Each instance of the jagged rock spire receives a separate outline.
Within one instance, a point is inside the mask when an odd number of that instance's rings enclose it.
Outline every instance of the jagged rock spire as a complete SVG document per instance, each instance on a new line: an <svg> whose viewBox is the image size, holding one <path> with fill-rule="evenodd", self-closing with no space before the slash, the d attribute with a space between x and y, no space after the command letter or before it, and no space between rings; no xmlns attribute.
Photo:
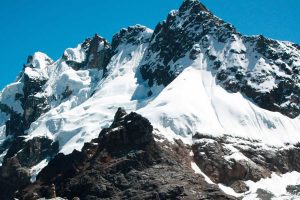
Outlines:
<svg viewBox="0 0 300 200"><path fill-rule="evenodd" d="M120 31L113 36L112 45L112 49L115 50L117 49L119 45L124 44L140 45L139 44L150 42L149 41L152 35L153 30L150 29L144 26L137 24L137 25L126 28L121 29Z"/></svg>
<svg viewBox="0 0 300 200"><path fill-rule="evenodd" d="M198 1L200 0L185 0L179 9L179 12L184 12L189 11L194 13L198 13L202 11L209 12L209 11L203 4Z"/></svg>

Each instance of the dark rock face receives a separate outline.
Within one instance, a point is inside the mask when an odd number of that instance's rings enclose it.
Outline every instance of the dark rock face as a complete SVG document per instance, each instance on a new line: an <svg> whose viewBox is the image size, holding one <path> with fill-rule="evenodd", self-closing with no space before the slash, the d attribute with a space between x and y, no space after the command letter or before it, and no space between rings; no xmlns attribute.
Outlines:
<svg viewBox="0 0 300 200"><path fill-rule="evenodd" d="M15 111L7 105L1 103L0 106L1 111L6 113L9 117L5 124L6 126L6 134L7 138L3 143L0 148L0 153L5 152L3 151L8 150L3 162L4 164L6 161L6 159L14 157L24 146L25 142L23 136L27 133L25 133L29 128L32 122L36 121L41 115L47 112L50 108L47 97L40 95L36 95L43 92L43 87L48 79L42 76L38 77L33 77L27 73L26 69L33 68L33 58L34 57L30 56L27 63L24 67L23 71L19 78L23 84L23 88L19 92L15 94L15 101L19 101L21 105L22 113L19 113ZM51 65L52 60L45 60ZM23 165L22 161L20 164Z"/></svg>
<svg viewBox="0 0 300 200"><path fill-rule="evenodd" d="M21 199L31 199L34 192L40 197L49 197L52 183L54 183L56 190L56 195L69 198L78 197L81 199L168 199L236 199L225 194L215 185L210 185L205 182L203 177L194 173L190 167L190 161L183 162L189 156L185 153L189 152L182 142L178 141L174 144L168 143L164 143L170 148L163 148L161 144L155 142L152 132L153 129L148 120L135 113L126 114L124 110L119 109L115 116L114 121L110 128L102 130L99 137L91 142L85 144L82 152L75 151L71 154L66 156L61 154L57 155L41 172L38 176L36 183L26 187L18 193L17 197Z"/></svg>
<svg viewBox="0 0 300 200"><path fill-rule="evenodd" d="M30 184L30 173L28 169L21 166L17 158L16 157L12 157L12 158L7 159L5 164L0 168L0 186L1 184L0 197L1 199L6 200L12 199L12 195L13 196L15 191L20 187Z"/></svg>
<svg viewBox="0 0 300 200"><path fill-rule="evenodd" d="M37 95L39 93L43 91L43 87L48 80L43 77L32 77L26 73L25 68L23 71L21 78L23 85L22 94L16 94L16 100L20 101L23 110L23 114L18 113L10 108L6 105L2 103L1 111L5 111L10 116L8 121L6 123L6 136L8 136L6 140L2 145L0 149L1 154L4 150L9 149L4 159L4 163L7 158L14 157L16 153L21 150L24 145L23 136L25 135L25 131L30 127L31 123L38 119L41 115L47 112L50 108L47 98L45 96ZM28 64L24 67L32 67L31 60L30 58Z"/></svg>
<svg viewBox="0 0 300 200"><path fill-rule="evenodd" d="M24 140L15 140L9 150L0 168L0 185L5 186L6 190L0 190L0 199L9 199L13 195L15 191L21 187L28 185L30 182L31 175L30 172L30 168L46 158L50 159L52 157L57 154L58 150L58 143L53 141L46 138L35 138L27 142L22 141ZM20 152L19 149L23 149Z"/></svg>
<svg viewBox="0 0 300 200"><path fill-rule="evenodd" d="M232 187L237 192L246 192L248 189L241 181L251 180L255 182L263 178L271 177L270 176L272 172L277 172L283 174L289 172L300 170L298 160L300 155L300 151L299 147L294 146L290 148L282 148L270 147L266 149L261 146L258 141L248 141L244 139L227 136L220 138L216 138L205 136L197 133L193 138L197 141L193 146L194 158L199 167L215 182L224 184Z"/></svg>
<svg viewBox="0 0 300 200"><path fill-rule="evenodd" d="M257 192L257 198L264 200L272 200L275 196L275 195L268 191L261 189L257 189L256 194Z"/></svg>
<svg viewBox="0 0 300 200"><path fill-rule="evenodd" d="M214 16L203 5L197 1L186 0L180 8L179 11L172 12L168 15L167 20L157 25L153 34L149 48L146 53L145 58L140 70L144 79L149 81L150 87L154 84L160 85L162 84L165 86L175 79L178 74L182 71L181 66L172 66L175 68L171 70L171 66L177 61L185 56L189 51L191 55L191 58L195 58L197 52L203 50L197 48L196 44L205 44L207 41L207 35L214 34L217 40L224 40L234 32L234 28L230 25L225 23ZM153 55L157 55L154 58Z"/></svg>
<svg viewBox="0 0 300 200"><path fill-rule="evenodd" d="M33 78L28 75L24 70L22 79L23 81L23 94L17 94L15 99L20 101L24 112L22 115L10 109L5 109L5 106L8 107L7 105L3 105L2 111L9 110L6 113L10 114L10 119L6 123L6 136L12 135L15 137L19 136L24 135L24 131L28 129L33 122L44 113L49 110L48 102L46 97L36 97L36 93L42 92L42 88L47 81L47 80L42 77L39 79Z"/></svg>
<svg viewBox="0 0 300 200"><path fill-rule="evenodd" d="M83 62L79 63L70 59L67 55L63 55L63 59L65 59L67 64L76 70L85 69L100 69L104 70L104 74L106 71L106 67L108 64L112 56L112 52L110 43L108 41L101 37L97 34L95 34L95 35L92 39L90 38L86 39L81 46L84 50L86 55L86 59Z"/></svg>
<svg viewBox="0 0 300 200"><path fill-rule="evenodd" d="M24 74L24 81L23 94L24 92L23 98L21 98L22 105L24 112L24 117L23 115L24 121L24 127L26 131L30 126L32 122L33 122L44 113L48 111L49 111L50 107L48 104L47 98L45 97L36 97L36 94L43 91L43 87L47 81L47 79L36 79L32 78L25 73Z"/></svg>
<svg viewBox="0 0 300 200"><path fill-rule="evenodd" d="M115 53L116 53L118 47L122 44L127 45L125 44L139 45L147 43L150 41L150 37L146 37L148 36L144 33L147 32L147 28L143 26L139 25L135 25L137 26L131 26L125 29L126 28L121 29L121 31L115 35L113 36L112 43L112 48Z"/></svg>
<svg viewBox="0 0 300 200"><path fill-rule="evenodd" d="M203 171L209 175L213 181L219 183L223 183L227 185L230 185L239 180L250 180L257 181L262 178L270 176L270 171L264 169L264 168L254 165L250 165L247 160L237 160L233 158L228 157L232 152L224 145L221 142L210 139L201 141L200 137L199 135L194 137L200 140L200 141L193 146L194 153L196 162Z"/></svg>
<svg viewBox="0 0 300 200"><path fill-rule="evenodd" d="M51 140L47 138L38 138L36 137L26 142L22 148L22 150L17 153L17 157L21 165L25 167L29 167L33 166L37 164L42 160L47 158L48 157L50 158L56 155L59 149L59 145L58 142L54 142Z"/></svg>
<svg viewBox="0 0 300 200"><path fill-rule="evenodd" d="M300 195L300 185L288 185L286 188L287 192L294 195Z"/></svg>
<svg viewBox="0 0 300 200"><path fill-rule="evenodd" d="M256 37L243 37L244 42L260 54L273 69L277 67L278 72L274 71L270 71L267 69L262 69L258 72L247 72L247 79L241 88L241 91L249 97L250 97L261 107L272 111L276 111L293 118L297 117L299 114L299 93L300 95L299 81L300 77L298 61L299 57L296 52L298 51L293 45L288 43L283 48L283 44L277 41L265 38L264 36L260 36ZM264 80L274 79L277 86L268 92L262 92L253 87L253 83L263 84Z"/></svg>

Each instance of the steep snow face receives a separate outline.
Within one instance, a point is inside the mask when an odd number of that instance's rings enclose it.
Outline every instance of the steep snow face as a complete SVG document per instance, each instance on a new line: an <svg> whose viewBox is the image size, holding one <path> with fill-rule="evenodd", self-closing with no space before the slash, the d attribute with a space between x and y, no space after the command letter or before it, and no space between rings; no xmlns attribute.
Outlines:
<svg viewBox="0 0 300 200"><path fill-rule="evenodd" d="M235 30L233 26L216 17L199 2L187 0L183 4L178 11L173 11L169 14L167 19L158 25L155 30L150 45L145 54L140 71L143 78L148 81L148 85L155 88L159 85L167 86L189 65L180 63L179 60L188 56L191 60L195 60L200 54L204 54L208 68L217 78L217 83L228 91L233 93L240 92L261 107L268 110L279 112L289 117L294 118L300 115L300 89L299 85L300 75L300 50L299 46L291 43L272 40L261 36L257 36L251 37L243 36ZM149 94L154 93L150 88Z"/></svg>
<svg viewBox="0 0 300 200"><path fill-rule="evenodd" d="M15 82L4 88L0 95L0 151L1 157L5 156L7 148L14 147L14 151L17 152L22 149L18 136L30 135L29 129L32 123L49 111L60 106L58 113L71 109L79 105L90 97L94 91L98 83L102 78L107 64L107 60L110 55L110 46L106 40L97 35L92 39L88 39L83 43L74 48L67 49L64 53L63 57L55 62L46 55L40 52L35 53L33 56L29 56L26 64ZM42 134L47 136L47 132Z"/></svg>
<svg viewBox="0 0 300 200"><path fill-rule="evenodd" d="M84 61L86 58L86 54L83 48L82 49L82 44L80 44L75 48L69 48L65 50L64 55L66 59L66 60L73 61L79 63L84 62Z"/></svg>
<svg viewBox="0 0 300 200"><path fill-rule="evenodd" d="M221 136L225 134L252 139L259 140L266 144L280 146L286 143L297 143L300 139L299 131L300 127L299 118L291 119L279 113L271 112L263 109L254 104L240 93L228 93L217 81L216 76L212 73L205 56L200 53L194 61L187 56L178 60L174 65L182 66L186 69L171 83L166 87L155 90L151 88L155 95L147 97L148 87L140 80L139 71L139 66L148 45L147 43L133 44L122 41L116 49L116 53L107 67L106 77L97 83L94 94L80 105L73 108L66 106L71 100L56 107L32 124L27 140L39 136L45 136L59 141L63 153L69 154L75 149L81 149L83 143L96 137L102 129L109 126L118 107L123 107L129 111L136 111L149 119L159 133L170 139L180 138L187 143L192 144L192 135L197 132L215 136ZM151 31L147 29L142 34L143 38L151 38Z"/></svg>
<svg viewBox="0 0 300 200"><path fill-rule="evenodd" d="M139 26L123 30L127 33L120 34L120 40L118 46L114 49L116 53L112 58L106 69L106 75L104 79L94 82L98 84L94 93L89 99L80 105L74 108L70 107L66 108L65 104L70 104L70 100L53 109L38 120L34 122L29 130L27 140L39 136L45 136L59 141L61 147L60 151L67 154L72 152L75 149L80 150L84 143L98 136L100 130L108 126L111 122L118 107L123 107L128 110L135 110L136 102L131 100L134 93L138 85L136 72L140 62L148 45L146 41L152 36L152 30ZM121 41L123 37L127 38L129 34L137 40L135 41L144 41L140 44L133 44L126 41ZM138 30L135 35L131 33Z"/></svg>
<svg viewBox="0 0 300 200"><path fill-rule="evenodd" d="M184 136L198 132L204 134L216 136L221 136L225 134L252 139L260 140L269 145L283 145L286 143L297 143L300 139L300 118L291 119L278 113L268 111L258 107L239 93L229 93L216 83L216 79L211 72L206 69L207 66L201 56L192 63L170 84L151 102L145 107L138 111L156 125L166 131L171 131L176 134Z"/></svg>
<svg viewBox="0 0 300 200"><path fill-rule="evenodd" d="M16 99L15 96L17 94L22 94L23 92L23 84L21 81L17 81L17 82L11 84L5 87L0 94L0 101L2 105L6 105L9 109L17 113L21 114L24 112L22 107L21 105L21 101ZM6 109L2 109L3 111Z"/></svg>
<svg viewBox="0 0 300 200"><path fill-rule="evenodd" d="M262 109L238 92L234 93L228 92L220 82L214 66L215 62L210 59L214 54L214 58L225 62L218 68L226 70L230 66L240 65L242 70L246 70L262 68L262 65L258 66L251 54L246 58L242 55L232 53L232 49L239 52L244 52L249 48L238 34L233 34L231 42L223 43L213 37L207 36L205 41L206 47L197 43L180 58L169 63L170 71L177 74L173 81L165 87L156 83L150 87L141 77L140 71L148 59L152 60L154 66L156 59L148 57L149 49L153 48L153 36L151 30L141 26L137 26L122 30L115 36L112 44L114 55L105 69L105 77L103 69L75 69L70 63L82 63L87 61L86 50L80 45L76 48L66 50L63 58L42 68L44 76L47 80L43 87L43 92L36 95L48 97L51 110L32 123L27 133L27 140L40 136L44 136L59 141L61 152L68 154L75 149L80 150L84 142L89 141L97 136L101 130L109 125L118 107L122 107L129 111L136 111L148 118L157 129L159 133L170 139L180 138L187 143L192 144L192 135L197 132L215 136L221 136L225 134L259 140L269 145L283 145L287 143L297 143L300 138L299 132L300 128L299 118L291 119L281 114ZM211 15L204 7L201 15ZM100 41L99 46L101 52L103 45ZM207 55L207 47L209 47L210 56ZM38 70L41 68L31 68L27 70ZM261 87L274 87L266 84ZM233 31L232 27L227 27L229 31ZM255 66L251 67L254 62Z"/></svg>

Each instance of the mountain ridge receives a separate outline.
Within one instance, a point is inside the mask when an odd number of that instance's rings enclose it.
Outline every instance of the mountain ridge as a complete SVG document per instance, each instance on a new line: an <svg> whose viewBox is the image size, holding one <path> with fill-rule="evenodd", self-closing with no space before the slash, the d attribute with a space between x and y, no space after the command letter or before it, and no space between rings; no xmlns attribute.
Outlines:
<svg viewBox="0 0 300 200"><path fill-rule="evenodd" d="M0 157L0 181L8 181L19 172L20 183L17 187L28 184L30 178L33 182L38 174L58 153L69 154L82 149L85 143L92 141L101 131L110 126L119 107L123 107L127 112L135 112L147 118L154 128L153 134L159 136L172 143L176 140L181 140L184 145L191 146L194 150L194 164L217 183L229 186L239 192L247 190L245 180L257 181L271 176L272 172L283 173L296 172L300 170L294 160L298 159L298 148L300 124L300 82L300 48L296 44L268 39L262 36L244 36L237 32L234 27L215 16L197 0L185 0L178 11L171 11L166 20L158 24L153 31L141 25L131 26L114 35L111 43L97 34L93 37L85 40L75 48L67 48L59 60L54 61L45 54L38 52L29 58L16 82L6 87L0 94ZM218 153L198 146L199 142L203 146L212 144ZM243 173L233 174L232 168L250 172L251 176ZM258 152L248 144L249 140L262 150ZM274 159L274 153L283 159L278 164ZM201 164L201 159L210 164L213 169ZM252 157L253 153L261 155L261 160ZM221 172L220 163L227 167L225 172ZM244 150L243 143L247 144L250 152ZM232 140L242 141L235 147ZM234 139L221 139L228 134ZM216 155L223 155L225 160ZM268 155L266 149L273 153ZM224 174L230 177L224 178Z"/></svg>

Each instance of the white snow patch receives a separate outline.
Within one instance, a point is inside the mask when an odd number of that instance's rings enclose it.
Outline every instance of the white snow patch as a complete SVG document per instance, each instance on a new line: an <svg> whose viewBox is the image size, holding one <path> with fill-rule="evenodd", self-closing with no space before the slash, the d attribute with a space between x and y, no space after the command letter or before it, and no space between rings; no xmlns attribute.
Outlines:
<svg viewBox="0 0 300 200"><path fill-rule="evenodd" d="M8 107L12 109L16 112L20 114L24 114L22 113L24 112L20 101L15 99L15 95L18 94L23 94L23 83L19 81L16 82L11 84L5 87L0 94L0 101L2 104L6 104Z"/></svg>
<svg viewBox="0 0 300 200"><path fill-rule="evenodd" d="M7 153L8 151L8 149L5 150L5 151L0 154L0 166L2 166L3 159Z"/></svg>
<svg viewBox="0 0 300 200"><path fill-rule="evenodd" d="M222 184L218 184L219 188L225 193L231 195L235 197L241 197L243 194L236 193L233 189L229 187Z"/></svg>
<svg viewBox="0 0 300 200"><path fill-rule="evenodd" d="M71 153L75 149L80 150L85 142L88 142L97 137L102 129L108 127L111 123L118 107L122 107L129 111L135 110L136 106L136 100L131 100L137 86L136 69L143 55L146 45L136 46L127 45L122 47L120 51L112 58L111 62L108 66L108 76L104 79L98 82L96 86L97 90L92 97L88 96L86 101L79 105L70 105L72 101L67 101L58 106L47 113L31 125L27 139L28 140L41 135L46 136L51 139L58 140L61 148L60 152L67 154ZM91 81L85 71L73 71L62 63L60 64L64 71L56 75L58 78L53 81L62 80L57 86L56 91L62 92L63 88L57 88L67 84L73 91L77 88L85 88L82 84L89 85ZM49 93L51 92L51 84L48 85ZM89 93L83 93L84 96Z"/></svg>
<svg viewBox="0 0 300 200"><path fill-rule="evenodd" d="M84 61L86 57L85 51L81 47L82 44L77 44L79 45L75 48L69 48L65 50L64 55L65 56L67 57L67 60L72 61L76 61L74 62L80 63Z"/></svg>
<svg viewBox="0 0 300 200"><path fill-rule="evenodd" d="M246 183L249 188L249 192L246 192L246 197L242 198L245 200L249 200L256 199L257 194L256 193L257 189L262 189L270 192L276 196L272 199L282 199L287 198L288 193L287 195L286 187L289 185L299 185L300 183L300 173L295 171L293 172L292 172L280 175L273 173L270 178L262 179L256 183L252 181L246 181ZM294 199L290 197L293 195L290 195L289 199ZM298 198L293 198L295 199L300 199L300 197L296 197ZM248 195L247 193L251 192Z"/></svg>
<svg viewBox="0 0 300 200"><path fill-rule="evenodd" d="M229 151L230 149L230 152L231 154L227 156L225 156L225 159L228 160L232 159L237 161L244 160L251 162L251 160L244 155L237 149L235 147L234 148L232 144L225 144L225 146Z"/></svg>
<svg viewBox="0 0 300 200"><path fill-rule="evenodd" d="M33 68L40 69L44 69L50 64L53 62L51 58L47 55L41 52L37 52L35 53L34 53L32 61Z"/></svg>
<svg viewBox="0 0 300 200"><path fill-rule="evenodd" d="M6 137L6 125L2 125L1 127L0 125L0 146L2 144Z"/></svg>
<svg viewBox="0 0 300 200"><path fill-rule="evenodd" d="M48 162L48 159L45 159L43 160L39 163L31 168L30 173L31 171L31 182L35 182L36 180L36 178L38 174L43 168L47 166Z"/></svg>
<svg viewBox="0 0 300 200"><path fill-rule="evenodd" d="M202 172L202 171L195 162L192 161L191 164L192 169L194 170L196 174L200 174L204 177L206 182L210 184L215 184L206 174Z"/></svg>

